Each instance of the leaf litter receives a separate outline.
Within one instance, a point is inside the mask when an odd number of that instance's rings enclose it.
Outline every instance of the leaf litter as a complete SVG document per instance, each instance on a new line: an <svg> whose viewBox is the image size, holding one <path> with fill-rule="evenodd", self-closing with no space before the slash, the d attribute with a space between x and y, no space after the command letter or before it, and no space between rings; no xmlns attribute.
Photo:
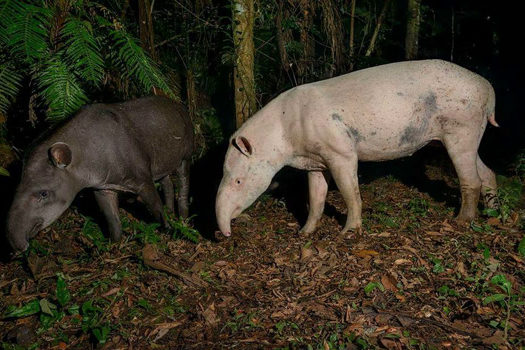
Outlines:
<svg viewBox="0 0 525 350"><path fill-rule="evenodd" d="M160 232L155 243L146 243L128 228L124 242L113 244L84 234L85 219L71 209L45 234L38 235L28 256L0 264L0 339L5 349L12 345L80 349L96 346L107 349L142 348L172 349L177 348L280 348L301 349L378 348L395 349L420 348L424 345L440 348L487 347L518 348L524 344L524 259L518 248L523 240L523 232L515 215L505 223L496 218L480 218L474 227L458 226L453 219L453 210L428 195L391 178L380 178L361 186L365 232L347 239L339 235L340 225L337 215L324 214L317 232L309 235L299 234L297 220L282 204L282 199L265 196L234 223L232 237L214 242L202 239L198 244L184 240L174 240ZM329 191L327 205L341 214L347 210L338 191ZM136 219L122 212L131 223ZM424 204L414 206L414 199Z"/></svg>

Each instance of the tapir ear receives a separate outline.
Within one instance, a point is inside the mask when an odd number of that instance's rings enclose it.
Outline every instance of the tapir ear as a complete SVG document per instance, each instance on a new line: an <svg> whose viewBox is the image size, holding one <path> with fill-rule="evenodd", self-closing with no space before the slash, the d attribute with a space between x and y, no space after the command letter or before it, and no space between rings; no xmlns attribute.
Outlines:
<svg viewBox="0 0 525 350"><path fill-rule="evenodd" d="M57 142L50 147L48 151L48 155L50 160L53 164L55 166L62 169L66 167L71 163L72 159L72 152L67 144L61 142Z"/></svg>
<svg viewBox="0 0 525 350"><path fill-rule="evenodd" d="M248 157L249 157L253 154L253 149L250 143L245 137L241 136L237 136L233 141L235 147L242 153Z"/></svg>

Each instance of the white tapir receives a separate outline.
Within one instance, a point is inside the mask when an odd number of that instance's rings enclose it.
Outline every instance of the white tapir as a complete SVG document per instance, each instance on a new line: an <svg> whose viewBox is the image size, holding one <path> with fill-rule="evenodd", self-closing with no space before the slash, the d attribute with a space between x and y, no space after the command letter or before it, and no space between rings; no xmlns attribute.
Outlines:
<svg viewBox="0 0 525 350"><path fill-rule="evenodd" d="M275 174L286 165L308 171L309 193L309 215L302 232L310 233L314 230L323 212L330 174L335 181L347 205L348 215L342 233L352 230L361 231L361 202L357 175L358 161L383 161L409 156L433 140L440 140L445 146L458 174L461 188L461 207L457 220L470 221L475 217L481 189L487 207L495 207L496 182L494 173L482 162L478 154L478 147L488 121L495 126L495 93L489 82L479 75L452 63L440 60L422 60L388 64L365 69L330 79L296 87L281 94L258 112L232 135L225 159L223 174L216 200L216 213L220 231L228 237L231 233L231 221L250 205L266 190Z"/></svg>

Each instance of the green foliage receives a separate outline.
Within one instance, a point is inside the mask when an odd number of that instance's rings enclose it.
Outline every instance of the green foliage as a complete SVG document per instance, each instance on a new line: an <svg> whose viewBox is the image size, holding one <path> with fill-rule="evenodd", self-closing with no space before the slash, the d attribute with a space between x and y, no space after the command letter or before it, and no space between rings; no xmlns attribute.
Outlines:
<svg viewBox="0 0 525 350"><path fill-rule="evenodd" d="M150 90L155 87L157 87L174 97L174 96L165 79L160 72L158 68L130 34L123 30L111 30L111 35L118 50L118 58L121 64L125 69L123 76L125 78L131 78L135 77L141 84L144 90Z"/></svg>
<svg viewBox="0 0 525 350"><path fill-rule="evenodd" d="M54 119L62 119L73 113L86 103L88 99L80 85L75 75L65 63L58 57L53 57L45 64L39 75L39 86L42 92L43 97L49 102L48 117Z"/></svg>
<svg viewBox="0 0 525 350"><path fill-rule="evenodd" d="M90 82L96 85L100 85L104 72L104 62L103 58L100 54L101 49L98 41L93 34L93 28L91 22L74 17L70 17L64 25L62 33L67 47L65 51L67 64L75 69L80 71L80 75Z"/></svg>
<svg viewBox="0 0 525 350"><path fill-rule="evenodd" d="M108 251L109 249L108 244L108 240L103 234L98 225L92 221L92 219L88 217L84 217L85 221L84 225L82 229L82 234L87 237L98 250L103 251Z"/></svg>
<svg viewBox="0 0 525 350"><path fill-rule="evenodd" d="M518 253L523 257L525 257L525 235L521 240L518 246Z"/></svg>
<svg viewBox="0 0 525 350"><path fill-rule="evenodd" d="M18 72L15 67L11 62L0 63L0 112L5 111L12 102L17 94L21 87L21 83L22 77Z"/></svg>
<svg viewBox="0 0 525 350"><path fill-rule="evenodd" d="M41 310L39 300L35 299L27 303L20 307L16 307L12 305L8 308L6 314L1 318L17 318L26 317L35 314L39 313Z"/></svg>
<svg viewBox="0 0 525 350"><path fill-rule="evenodd" d="M68 10L64 11L58 3L26 0L3 0L0 6L0 112L5 113L21 89L24 77L28 77L30 93L42 96L37 101L43 104L47 111L47 118L54 120L63 119L71 115L90 99L86 91L99 91L108 83L119 79L126 84L118 84L114 86L123 94L135 93L148 94L157 87L172 97L173 92L157 66L118 20L118 15L113 15L109 9L95 2L76 1L72 3Z"/></svg>
<svg viewBox="0 0 525 350"><path fill-rule="evenodd" d="M172 231L172 239L185 239L190 241L194 243L198 243L200 239L200 233L195 229L191 227L189 223L192 217L186 219L180 218L177 219L174 215L165 210L165 214L169 225Z"/></svg>
<svg viewBox="0 0 525 350"><path fill-rule="evenodd" d="M9 172L4 168L0 166L0 176L10 176Z"/></svg>
<svg viewBox="0 0 525 350"><path fill-rule="evenodd" d="M147 223L140 221L131 221L126 218L123 222L123 228L129 228L132 232L135 238L136 238L143 244L154 244L158 243L161 239L157 231L160 226L160 223Z"/></svg>
<svg viewBox="0 0 525 350"><path fill-rule="evenodd" d="M49 48L48 47L49 30L51 25L52 12L48 8L20 1L18 6L13 11L11 20L7 19L10 23L7 29L8 39L8 46L14 56L19 57L29 63L39 60ZM6 20L5 17L0 20Z"/></svg>
<svg viewBox="0 0 525 350"><path fill-rule="evenodd" d="M109 323L103 321L104 317L104 310L97 306L91 298L83 303L81 307L82 323L81 328L84 333L91 333L100 344L104 344L107 340L111 328Z"/></svg>
<svg viewBox="0 0 525 350"><path fill-rule="evenodd" d="M364 287L364 291L367 296L371 294L375 289L379 289L380 291L384 292L385 290L384 286L379 282L370 282Z"/></svg>
<svg viewBox="0 0 525 350"><path fill-rule="evenodd" d="M515 178L506 178L508 177L497 175L498 189L498 197L500 206L498 210L499 212L499 216L504 223L509 217L511 213L516 207L520 201L523 189L523 185L521 181Z"/></svg>

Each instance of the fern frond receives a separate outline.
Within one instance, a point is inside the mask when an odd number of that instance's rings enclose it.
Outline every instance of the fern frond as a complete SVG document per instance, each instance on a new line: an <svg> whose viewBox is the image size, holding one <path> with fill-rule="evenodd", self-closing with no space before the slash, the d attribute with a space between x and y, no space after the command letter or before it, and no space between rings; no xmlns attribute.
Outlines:
<svg viewBox="0 0 525 350"><path fill-rule="evenodd" d="M149 92L154 88L158 88L160 89L171 97L174 97L173 91L169 86L166 80L152 59L147 55L134 38L122 29L118 30L111 30L111 36L117 47L118 51L118 58L126 70L127 77L133 79L133 78L137 79L145 90Z"/></svg>
<svg viewBox="0 0 525 350"><path fill-rule="evenodd" d="M60 56L57 55L47 61L37 78L37 83L48 106L47 117L50 120L58 120L66 118L76 111L89 100L88 99L76 78L75 74L70 70L65 62L61 60Z"/></svg>
<svg viewBox="0 0 525 350"><path fill-rule="evenodd" d="M0 64L0 112L5 113L12 102L18 93L20 89L21 85L22 75L18 73L14 66L11 63L8 62Z"/></svg>
<svg viewBox="0 0 525 350"><path fill-rule="evenodd" d="M17 14L23 12L22 2L19 0L0 0L0 47L5 47L8 43L9 34L8 29L12 23Z"/></svg>
<svg viewBox="0 0 525 350"><path fill-rule="evenodd" d="M104 71L104 61L100 54L100 47L96 37L93 34L91 23L79 19L74 17L69 17L66 22L61 33L64 38L67 48L65 52L65 62L70 66L75 68L79 77L98 86L102 82Z"/></svg>
<svg viewBox="0 0 525 350"><path fill-rule="evenodd" d="M20 2L18 9L13 15L12 20L7 29L8 43L13 54L22 56L28 60L37 59L42 56L42 53L47 50L48 44L51 11L44 7Z"/></svg>

